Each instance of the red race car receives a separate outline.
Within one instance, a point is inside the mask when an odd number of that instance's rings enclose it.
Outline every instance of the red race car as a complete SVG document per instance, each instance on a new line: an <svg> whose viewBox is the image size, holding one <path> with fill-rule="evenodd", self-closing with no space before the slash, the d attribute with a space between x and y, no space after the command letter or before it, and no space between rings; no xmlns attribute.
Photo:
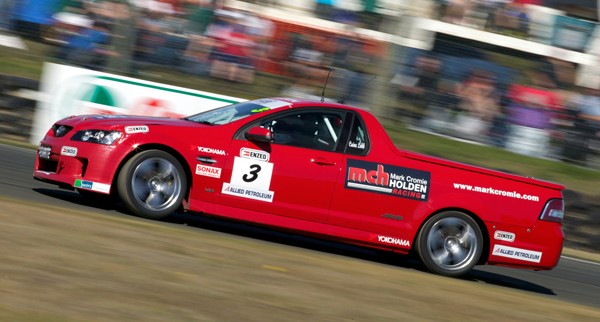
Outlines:
<svg viewBox="0 0 600 322"><path fill-rule="evenodd" d="M105 115L74 116L63 119L54 124L40 143L35 164L34 178L76 190L86 197L102 194L118 196L131 212L141 217L160 219L180 209L254 223L364 246L406 254L413 249L431 272L448 276L462 275L478 264L491 264L539 270L553 269L559 261L564 239L562 228L564 210L561 185L472 166L397 149L377 119L366 111L339 104L279 98L243 102L179 119Z"/></svg>

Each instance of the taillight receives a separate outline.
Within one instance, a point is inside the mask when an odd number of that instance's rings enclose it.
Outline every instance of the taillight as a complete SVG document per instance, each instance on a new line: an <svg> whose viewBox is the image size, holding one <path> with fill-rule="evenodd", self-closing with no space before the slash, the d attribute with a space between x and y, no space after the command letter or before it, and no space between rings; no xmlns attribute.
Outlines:
<svg viewBox="0 0 600 322"><path fill-rule="evenodd" d="M547 202L545 207L540 217L540 220L562 223L564 216L564 204L562 199L552 199Z"/></svg>

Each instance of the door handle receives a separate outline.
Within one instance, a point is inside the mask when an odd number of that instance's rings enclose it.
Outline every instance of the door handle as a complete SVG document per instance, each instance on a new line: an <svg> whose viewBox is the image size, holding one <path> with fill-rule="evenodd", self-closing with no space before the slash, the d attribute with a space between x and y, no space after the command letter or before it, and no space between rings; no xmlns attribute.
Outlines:
<svg viewBox="0 0 600 322"><path fill-rule="evenodd" d="M197 160L203 163L206 163L213 164L217 162L218 161L208 157L198 157Z"/></svg>
<svg viewBox="0 0 600 322"><path fill-rule="evenodd" d="M311 158L311 162L316 164L319 165L328 166L332 166L336 165L336 162L328 160L324 158Z"/></svg>

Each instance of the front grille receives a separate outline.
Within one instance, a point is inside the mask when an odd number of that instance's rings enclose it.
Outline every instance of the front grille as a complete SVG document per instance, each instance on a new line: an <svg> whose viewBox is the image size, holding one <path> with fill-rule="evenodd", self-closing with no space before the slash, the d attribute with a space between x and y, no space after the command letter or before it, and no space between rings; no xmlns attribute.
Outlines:
<svg viewBox="0 0 600 322"><path fill-rule="evenodd" d="M52 127L52 130L54 137L62 137L66 135L67 133L73 129L73 127L64 125L56 124L55 123Z"/></svg>

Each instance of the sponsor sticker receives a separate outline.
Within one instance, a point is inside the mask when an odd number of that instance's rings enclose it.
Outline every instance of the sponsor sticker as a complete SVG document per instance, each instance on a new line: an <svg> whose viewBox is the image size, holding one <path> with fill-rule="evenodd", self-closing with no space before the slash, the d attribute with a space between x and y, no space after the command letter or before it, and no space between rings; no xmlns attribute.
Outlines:
<svg viewBox="0 0 600 322"><path fill-rule="evenodd" d="M144 125L141 125L137 126L127 126L125 127L125 131L127 134L142 133L148 133L149 131L149 127Z"/></svg>
<svg viewBox="0 0 600 322"><path fill-rule="evenodd" d="M269 153L261 150L257 150L248 148L241 148L240 152L240 156L244 158L254 159L257 160L267 162L269 161L270 155Z"/></svg>
<svg viewBox="0 0 600 322"><path fill-rule="evenodd" d="M78 179L76 179L74 183L74 187L77 188L95 191L103 193L109 193L110 191L110 185L106 184Z"/></svg>
<svg viewBox="0 0 600 322"><path fill-rule="evenodd" d="M540 263L542 256L542 252L539 252L523 249L506 246L500 245L495 245L493 251L492 255L510 258L531 262Z"/></svg>
<svg viewBox="0 0 600 322"><path fill-rule="evenodd" d="M195 173L198 175L206 176L216 178L220 178L222 169L214 167L197 164Z"/></svg>
<svg viewBox="0 0 600 322"><path fill-rule="evenodd" d="M211 148L207 147L197 146L198 152L205 153L220 155L226 155L226 153L224 150Z"/></svg>
<svg viewBox="0 0 600 322"><path fill-rule="evenodd" d="M64 146L61 149L61 155L75 157L77 154L78 150L76 147Z"/></svg>
<svg viewBox="0 0 600 322"><path fill-rule="evenodd" d="M408 240L397 238L386 236L378 235L378 241L382 243L393 244L402 246L406 247L410 247L410 243Z"/></svg>
<svg viewBox="0 0 600 322"><path fill-rule="evenodd" d="M513 233L499 230L494 232L494 239L499 240L510 242L514 242L516 235Z"/></svg>
<svg viewBox="0 0 600 322"><path fill-rule="evenodd" d="M363 190L416 200L427 201L429 192L431 177L430 172L378 163L349 159L347 166L347 176L345 182L345 187L349 189Z"/></svg>
<svg viewBox="0 0 600 322"><path fill-rule="evenodd" d="M223 183L222 193L225 194L232 195L240 197L252 199L262 201L271 202L273 201L274 191L268 191L255 189L251 187L245 186L243 187L231 185L230 183Z"/></svg>

